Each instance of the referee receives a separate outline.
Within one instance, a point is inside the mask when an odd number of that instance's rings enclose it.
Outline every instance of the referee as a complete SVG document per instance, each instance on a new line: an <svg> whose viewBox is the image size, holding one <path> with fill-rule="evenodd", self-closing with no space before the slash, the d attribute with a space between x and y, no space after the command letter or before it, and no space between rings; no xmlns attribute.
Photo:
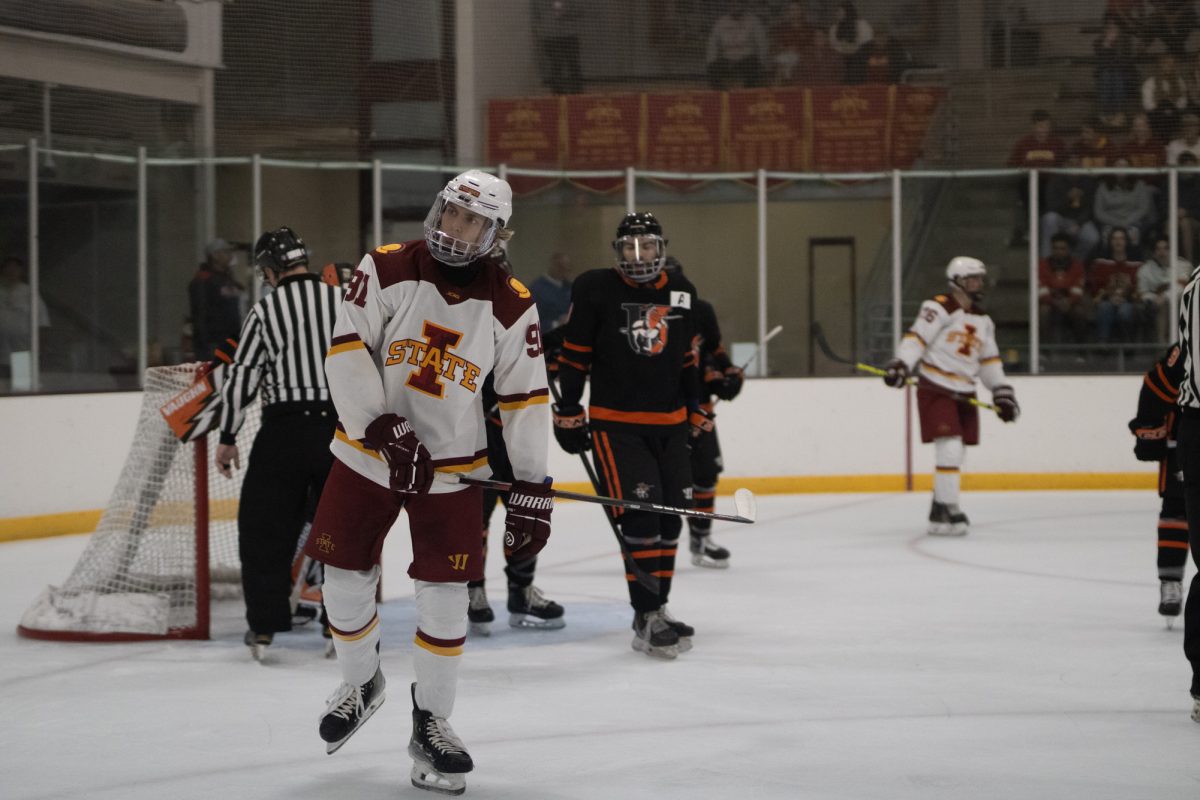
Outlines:
<svg viewBox="0 0 1200 800"><path fill-rule="evenodd" d="M274 291L254 305L243 324L237 348L221 391L220 443L215 454L219 471L229 479L240 462L235 437L244 420L244 411L261 388L263 399L262 424L254 442L242 488L238 516L242 581L249 629L244 640L258 658L277 632L291 630L291 569L307 508L314 508L334 459L329 448L337 421L323 367L343 292L308 271L308 255L303 241L287 226L263 233L254 246L254 262Z"/></svg>
<svg viewBox="0 0 1200 800"><path fill-rule="evenodd" d="M1184 362L1184 372L1178 399L1181 415L1179 430L1178 457L1183 472L1185 505L1188 523L1189 550L1194 564L1200 568L1200 546L1200 296L1200 269L1196 269L1180 297L1179 340ZM1193 577L1187 595L1184 614L1184 652L1192 669L1191 692L1193 700L1192 719L1200 724L1200 570Z"/></svg>

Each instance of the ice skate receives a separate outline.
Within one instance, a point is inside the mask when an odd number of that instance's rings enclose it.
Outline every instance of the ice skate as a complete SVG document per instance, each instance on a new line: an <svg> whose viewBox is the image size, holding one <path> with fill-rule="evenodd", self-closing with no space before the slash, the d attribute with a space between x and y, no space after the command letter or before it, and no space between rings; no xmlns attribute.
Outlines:
<svg viewBox="0 0 1200 800"><path fill-rule="evenodd" d="M1191 714L1191 719L1195 722L1200 723L1200 696L1193 696L1193 708Z"/></svg>
<svg viewBox="0 0 1200 800"><path fill-rule="evenodd" d="M692 650L692 638L694 635L694 628L676 619L670 614L666 605L663 605L659 610L663 618L678 637L678 653L684 653Z"/></svg>
<svg viewBox="0 0 1200 800"><path fill-rule="evenodd" d="M944 536L960 536L966 534L969 521L964 513L955 505L950 505L933 501L929 517L929 526L927 531L929 535Z"/></svg>
<svg viewBox="0 0 1200 800"><path fill-rule="evenodd" d="M690 537L690 548L692 563L696 566L717 569L723 569L728 568L729 564L730 553L728 549L718 546L711 538L711 534L707 533L700 534L692 533Z"/></svg>
<svg viewBox="0 0 1200 800"><path fill-rule="evenodd" d="M465 791L465 774L473 769L473 763L462 742L454 732L447 720L417 707L415 699L415 682L410 687L413 700L413 729L407 751L414 761L410 780L415 787L444 794L459 795Z"/></svg>
<svg viewBox="0 0 1200 800"><path fill-rule="evenodd" d="M648 612L635 612L634 626L635 636L632 642L633 649L653 657L668 660L675 659L679 653L679 636L659 609Z"/></svg>
<svg viewBox="0 0 1200 800"><path fill-rule="evenodd" d="M249 647L252 658L256 661L263 662L266 657L267 651L273 641L273 633L256 633L249 629L244 636L244 643Z"/></svg>
<svg viewBox="0 0 1200 800"><path fill-rule="evenodd" d="M337 751L385 701L385 679L378 667L372 679L360 686L353 686L344 682L327 700L326 709L321 718L319 730L320 736L327 744L327 755Z"/></svg>
<svg viewBox="0 0 1200 800"><path fill-rule="evenodd" d="M510 613L509 621L510 627L546 630L562 629L565 625L563 606L545 598L541 591L534 586L521 587L509 584L507 608Z"/></svg>
<svg viewBox="0 0 1200 800"><path fill-rule="evenodd" d="M494 622L495 616L488 600L484 586L468 587L469 601L468 614L469 634L473 636L490 636L490 624Z"/></svg>
<svg viewBox="0 0 1200 800"><path fill-rule="evenodd" d="M1160 603L1158 607L1158 613L1163 616L1168 630L1173 628L1174 618L1179 616L1182 610L1183 593L1181 581L1171 580L1161 580L1160 585Z"/></svg>

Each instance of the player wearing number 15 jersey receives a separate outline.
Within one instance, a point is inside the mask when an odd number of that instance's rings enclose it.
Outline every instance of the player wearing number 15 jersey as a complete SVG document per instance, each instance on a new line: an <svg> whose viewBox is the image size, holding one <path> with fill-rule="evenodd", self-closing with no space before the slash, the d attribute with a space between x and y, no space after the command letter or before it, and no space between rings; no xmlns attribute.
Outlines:
<svg viewBox="0 0 1200 800"><path fill-rule="evenodd" d="M903 387L913 372L917 377L917 396L922 442L935 444L935 477L928 532L934 535L964 535L970 522L959 506L960 471L964 457L964 446L979 444L979 422L977 408L969 403L975 396L976 377L990 390L999 416L1004 422L1014 422L1020 412L1013 389L1007 383L995 338L995 324L981 307L986 270L981 260L961 256L951 259L946 270L950 291L923 302L916 320L903 337L895 357L888 363L884 381L890 386Z"/></svg>
<svg viewBox="0 0 1200 800"><path fill-rule="evenodd" d="M336 458L305 551L326 565L324 597L344 682L330 700L319 729L330 753L340 747L382 702L384 679L379 667L380 628L375 599L383 540L402 508L407 510L414 554L408 573L416 582L417 629L414 642L413 733L408 752L415 759L412 782L420 788L459 793L473 762L447 721L455 701L458 664L467 632L468 582L482 577L482 497L479 488L432 481L435 470L487 478L487 442L479 399L485 377L492 372L514 478L506 519L505 550L529 559L543 548L549 535L551 500L546 468L550 419L546 375L537 313L529 291L488 256L510 232L511 190L504 180L473 170L453 178L437 196L425 224L425 239L383 246L365 255L349 284L324 366L339 420L331 448Z"/></svg>

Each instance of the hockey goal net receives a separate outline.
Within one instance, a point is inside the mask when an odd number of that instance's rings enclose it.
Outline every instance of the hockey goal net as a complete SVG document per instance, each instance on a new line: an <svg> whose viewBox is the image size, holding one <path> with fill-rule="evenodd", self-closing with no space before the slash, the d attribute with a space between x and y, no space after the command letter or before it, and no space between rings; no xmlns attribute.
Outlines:
<svg viewBox="0 0 1200 800"><path fill-rule="evenodd" d="M237 540L237 508L244 468L228 480L212 469L217 441L216 432L187 444L180 442L159 411L167 402L192 385L201 364L148 368L136 433L114 491L96 529L70 575L60 587L47 587L23 616L18 631L27 637L71 641L124 641L160 638L204 639L209 637L209 606L212 596L234 596L241 590ZM244 465L261 420L259 405L254 403L237 438Z"/></svg>

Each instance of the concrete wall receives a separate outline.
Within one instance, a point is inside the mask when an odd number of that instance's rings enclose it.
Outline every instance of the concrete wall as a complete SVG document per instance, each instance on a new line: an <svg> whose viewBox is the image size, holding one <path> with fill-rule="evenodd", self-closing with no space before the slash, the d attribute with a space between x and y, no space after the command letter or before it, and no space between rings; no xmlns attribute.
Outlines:
<svg viewBox="0 0 1200 800"><path fill-rule="evenodd" d="M777 481L750 481L751 488L795 490L901 489L905 465L904 402L902 393L871 379L827 379L750 381L736 401L716 407L727 470L724 487L736 486L741 479L781 478ZM1025 377L1013 381L1024 411L1017 425L1003 425L990 414L983 414L981 447L969 449L965 467L966 481L991 488L1055 488L1075 486L1153 485L1154 466L1135 461L1126 424L1135 411L1140 377ZM111 394L0 398L0 441L6 442L2 457L4 481L0 482L0 519L102 509L115 484L131 442L141 400L140 392ZM551 474L561 483L587 480L578 460L548 442ZM924 477L932 470L932 447L915 446L914 468Z"/></svg>

